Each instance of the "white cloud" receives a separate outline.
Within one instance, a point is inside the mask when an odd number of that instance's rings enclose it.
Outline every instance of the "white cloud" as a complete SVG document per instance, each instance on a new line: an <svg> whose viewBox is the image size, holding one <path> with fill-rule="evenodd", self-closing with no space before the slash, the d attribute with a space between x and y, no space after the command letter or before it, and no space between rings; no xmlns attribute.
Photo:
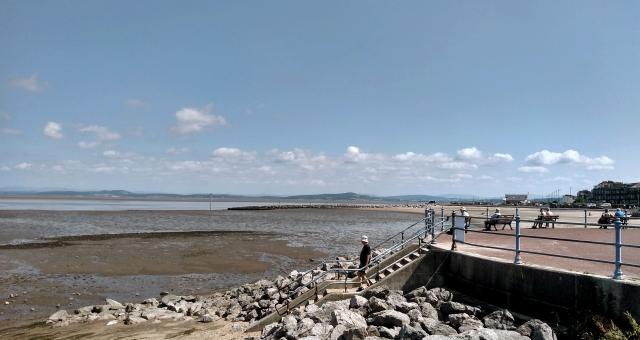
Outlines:
<svg viewBox="0 0 640 340"><path fill-rule="evenodd" d="M272 175L276 173L272 168L271 166L264 165L257 168L258 171Z"/></svg>
<svg viewBox="0 0 640 340"><path fill-rule="evenodd" d="M587 170L613 170L614 168L614 166L610 165L601 165L595 164L593 165L589 165L587 166Z"/></svg>
<svg viewBox="0 0 640 340"><path fill-rule="evenodd" d="M370 155L365 153L361 152L359 148L355 146L349 146L346 151L344 155L345 158L350 162L360 162L366 160L370 157Z"/></svg>
<svg viewBox="0 0 640 340"><path fill-rule="evenodd" d="M7 128L3 128L1 129L0 130L0 134L11 135L18 135L22 133L22 131L17 129Z"/></svg>
<svg viewBox="0 0 640 340"><path fill-rule="evenodd" d="M104 141L111 141L118 140L122 137L119 133L111 131L108 127L95 125L90 126L86 126L79 129L80 133L81 132L95 133L97 140L101 142Z"/></svg>
<svg viewBox="0 0 640 340"><path fill-rule="evenodd" d="M475 147L470 147L472 148L464 148L460 150L456 151L459 158L466 160L480 159L482 156L482 152Z"/></svg>
<svg viewBox="0 0 640 340"><path fill-rule="evenodd" d="M65 172L65 168L61 165L57 164L58 165L53 165L51 168L51 170L59 173L63 173Z"/></svg>
<svg viewBox="0 0 640 340"><path fill-rule="evenodd" d="M85 149L93 148L99 145L101 143L97 142L91 142L85 141L81 141L77 143L78 147Z"/></svg>
<svg viewBox="0 0 640 340"><path fill-rule="evenodd" d="M540 166L523 166L518 168L518 171L526 173L544 173L548 172L548 169L544 167Z"/></svg>
<svg viewBox="0 0 640 340"><path fill-rule="evenodd" d="M27 170L32 168L32 164L27 162L23 162L14 166L15 169L22 170Z"/></svg>
<svg viewBox="0 0 640 340"><path fill-rule="evenodd" d="M105 150L103 153L104 156L109 157L116 157L120 156L120 152L113 150Z"/></svg>
<svg viewBox="0 0 640 340"><path fill-rule="evenodd" d="M185 147L180 148L176 147L171 147L166 150L166 153L170 155L178 155L187 153L191 150L189 148Z"/></svg>
<svg viewBox="0 0 640 340"><path fill-rule="evenodd" d="M62 125L58 123L54 122L48 122L44 128L43 130L43 134L48 137L54 139L59 139L63 138L62 129Z"/></svg>
<svg viewBox="0 0 640 340"><path fill-rule="evenodd" d="M38 80L38 74L34 74L29 77L23 78L15 78L10 81L10 86L23 89L32 92L39 92L47 88L48 84L44 82Z"/></svg>
<svg viewBox="0 0 640 340"><path fill-rule="evenodd" d="M494 153L493 155L489 157L489 161L496 162L509 162L513 161L513 157L509 154L499 153Z"/></svg>
<svg viewBox="0 0 640 340"><path fill-rule="evenodd" d="M126 102L126 106L129 108L135 109L136 108L140 108L146 105L147 104L143 101L139 99L131 98L133 99L128 99Z"/></svg>
<svg viewBox="0 0 640 340"><path fill-rule="evenodd" d="M547 150L542 150L529 155L526 157L525 161L530 164L537 165L546 165L544 166L559 164L578 164L587 166L588 169L596 170L607 169L613 169L614 161L605 155L593 158L582 155L577 151L573 150L567 150L563 152L554 152Z"/></svg>
<svg viewBox="0 0 640 340"><path fill-rule="evenodd" d="M220 147L211 151L210 157L192 158L187 160L166 156L154 157L119 151L119 147L111 146L100 150L97 158L91 157L82 161L67 161L17 166L11 163L8 171L21 169L41 176L48 172L53 175L87 181L93 179L107 183L131 182L170 185L194 192L200 190L219 190L236 192L257 190L274 193L314 191L321 187L328 192L351 191L377 193L391 192L424 193L460 192L478 183L488 190L503 190L504 182L515 188L529 188L530 183L516 176L526 177L549 171L546 166L526 165L520 168L509 166L495 168L496 162L508 162L512 157L487 151L481 158L462 159L456 151L449 154L438 152L427 154L411 151L394 154L366 153L356 146L351 146L343 153L327 155L306 149L297 148L262 152L234 147ZM170 154L180 154L187 149L176 146L165 151ZM545 185L551 177L544 176L539 184ZM583 184L573 181L570 185L576 187Z"/></svg>
<svg viewBox="0 0 640 340"><path fill-rule="evenodd" d="M323 154L315 154L311 151L298 148L294 148L293 150L285 151L280 151L276 149L272 150L270 153L274 158L276 164L292 165L299 169L306 171L312 171L317 169L321 169L329 167L333 165L330 159Z"/></svg>
<svg viewBox="0 0 640 340"><path fill-rule="evenodd" d="M193 108L188 107L180 110L175 113L176 119L176 125L171 127L170 131L175 134L181 135L185 135L204 131L206 129L215 126L222 126L226 125L226 120L223 116L208 114L212 107L209 106L203 109Z"/></svg>
<svg viewBox="0 0 640 340"><path fill-rule="evenodd" d="M225 159L236 159L251 160L255 158L255 152L244 151L237 148L221 147L216 149L211 153L215 157Z"/></svg>
<svg viewBox="0 0 640 340"><path fill-rule="evenodd" d="M206 163L198 161L194 161L188 160L190 161L182 161L174 163L169 165L170 170L181 171L202 171L207 169Z"/></svg>
<svg viewBox="0 0 640 340"><path fill-rule="evenodd" d="M0 171L9 171L11 170L10 167L6 166L1 166L0 169Z"/></svg>
<svg viewBox="0 0 640 340"><path fill-rule="evenodd" d="M9 121L13 118L12 117L11 113L3 111L0 111L0 119L7 121Z"/></svg>

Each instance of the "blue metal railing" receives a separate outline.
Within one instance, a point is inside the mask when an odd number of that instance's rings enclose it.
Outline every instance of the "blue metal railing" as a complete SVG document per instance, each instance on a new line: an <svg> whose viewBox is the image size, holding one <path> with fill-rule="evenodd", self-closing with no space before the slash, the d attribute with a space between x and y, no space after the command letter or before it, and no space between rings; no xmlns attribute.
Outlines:
<svg viewBox="0 0 640 340"><path fill-rule="evenodd" d="M460 240L456 240L455 235L452 238L453 245L451 249L455 249L456 242L477 247L514 252L514 264L522 264L522 254L540 255L553 257L614 265L614 269L612 279L619 280L623 278L622 266L640 268L640 264L636 263L624 262L622 256L622 247L640 249L640 245L636 244L624 244L622 241L622 230L627 228L632 229L640 229L640 226L632 225L623 225L623 221L619 218L616 218L613 224L587 223L586 214L584 223L557 221L553 223L561 225L583 226L586 228L591 226L600 228L611 226L615 227L615 235L614 242L595 241L570 238L561 238L545 236L525 235L521 234L521 222L540 222L540 220L526 220L521 218L518 207L516 208L515 219L515 234L505 233L495 233L490 231L472 230L461 227L452 226L451 230L462 230L467 232L496 235L497 236L514 237L515 241L514 248L509 248L468 242ZM579 243L593 245L612 246L615 257L614 261L582 257L552 253L546 253L522 249L521 240L523 238L535 239L553 241ZM470 217L470 219L480 219L486 221L486 217ZM455 220L456 212L452 212L451 218Z"/></svg>

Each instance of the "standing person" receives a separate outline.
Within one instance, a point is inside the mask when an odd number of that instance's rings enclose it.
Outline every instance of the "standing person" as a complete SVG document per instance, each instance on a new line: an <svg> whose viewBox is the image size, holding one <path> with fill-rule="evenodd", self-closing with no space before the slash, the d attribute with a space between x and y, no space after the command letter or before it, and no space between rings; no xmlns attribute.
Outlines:
<svg viewBox="0 0 640 340"><path fill-rule="evenodd" d="M464 226L465 230L465 234L466 233L468 228L469 228L471 220L470 218L470 214L467 211L465 207L461 207L460 210L461 216L463 216L465 220Z"/></svg>
<svg viewBox="0 0 640 340"><path fill-rule="evenodd" d="M360 262L359 266L360 270L356 273L360 279L360 286L357 291L361 291L364 289L363 284L366 283L369 287L371 284L370 280L366 276L366 266L370 263L371 257L371 249L368 243L368 238L366 235L362 235L361 241L363 246L360 255Z"/></svg>

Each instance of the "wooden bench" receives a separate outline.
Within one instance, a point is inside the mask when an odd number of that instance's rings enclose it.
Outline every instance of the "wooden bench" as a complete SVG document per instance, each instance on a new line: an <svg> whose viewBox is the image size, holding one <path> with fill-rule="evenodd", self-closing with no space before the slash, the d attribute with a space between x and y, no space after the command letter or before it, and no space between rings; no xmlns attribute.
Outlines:
<svg viewBox="0 0 640 340"><path fill-rule="evenodd" d="M499 218L486 220L485 223L485 230L490 230L492 225L497 232L497 227L498 223L503 225L502 230L504 230L507 225L509 226L512 231L513 229L511 224L514 218L514 215L501 215Z"/></svg>
<svg viewBox="0 0 640 340"><path fill-rule="evenodd" d="M549 215L547 216L543 215L539 215L536 219L532 227L531 226L532 229L541 228L546 228L549 226L549 222L553 223L552 224L552 228L555 228L555 222L559 219L559 215ZM543 223L547 224L543 227Z"/></svg>
<svg viewBox="0 0 640 340"><path fill-rule="evenodd" d="M613 216L609 216L611 217L608 217L606 223L601 223L600 219L597 224L600 224L600 229L607 229L608 226L614 226L616 221L617 217ZM626 217L620 217L620 220L624 229L625 228L627 227L624 227L628 225L629 216L624 216Z"/></svg>

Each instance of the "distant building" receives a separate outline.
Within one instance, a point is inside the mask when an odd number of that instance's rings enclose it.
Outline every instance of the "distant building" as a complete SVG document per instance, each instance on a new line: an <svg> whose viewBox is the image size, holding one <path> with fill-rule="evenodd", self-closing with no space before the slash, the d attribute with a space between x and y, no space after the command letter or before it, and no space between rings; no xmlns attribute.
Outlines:
<svg viewBox="0 0 640 340"><path fill-rule="evenodd" d="M593 187L588 201L595 202L604 202L616 205L640 205L640 183L626 183L610 181L604 181Z"/></svg>
<svg viewBox="0 0 640 340"><path fill-rule="evenodd" d="M576 196L568 195L564 195L561 200L561 203L569 205L574 203L576 199Z"/></svg>
<svg viewBox="0 0 640 340"><path fill-rule="evenodd" d="M508 205L523 205L528 203L528 195L526 194L505 194L505 204Z"/></svg>
<svg viewBox="0 0 640 340"><path fill-rule="evenodd" d="M591 199L591 192L588 190L581 190L576 194L576 198L581 201L584 202L589 202Z"/></svg>

